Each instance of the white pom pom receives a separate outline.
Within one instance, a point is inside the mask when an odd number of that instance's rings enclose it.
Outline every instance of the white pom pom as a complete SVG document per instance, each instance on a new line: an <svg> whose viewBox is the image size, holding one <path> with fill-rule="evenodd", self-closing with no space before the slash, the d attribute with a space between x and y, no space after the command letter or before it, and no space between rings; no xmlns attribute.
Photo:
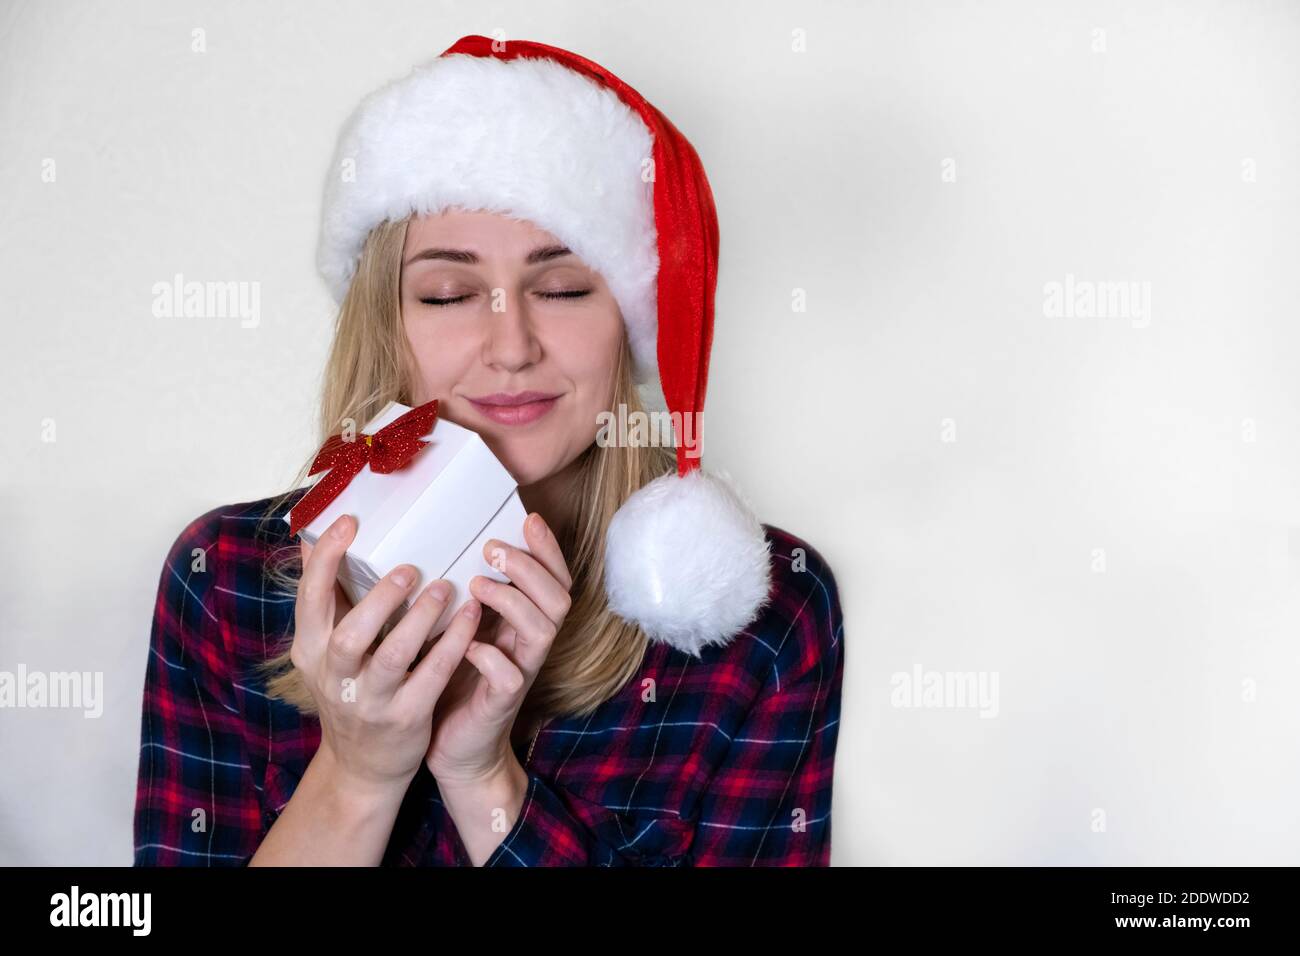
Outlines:
<svg viewBox="0 0 1300 956"><path fill-rule="evenodd" d="M698 657L703 646L724 644L752 622L767 599L770 583L770 545L760 523L725 474L707 475L699 468L680 478L674 471L652 481L629 497L612 518L606 541L605 587L611 610L624 619L638 623L651 638Z"/></svg>

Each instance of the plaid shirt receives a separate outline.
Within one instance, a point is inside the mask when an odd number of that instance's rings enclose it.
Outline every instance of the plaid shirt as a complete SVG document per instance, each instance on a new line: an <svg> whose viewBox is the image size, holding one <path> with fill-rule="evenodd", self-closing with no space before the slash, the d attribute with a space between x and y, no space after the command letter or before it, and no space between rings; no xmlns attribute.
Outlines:
<svg viewBox="0 0 1300 956"><path fill-rule="evenodd" d="M756 622L725 646L707 648L699 659L651 641L638 674L589 716L551 719L542 729L530 758L517 748L529 781L521 812L486 866L824 866L829 864L833 769L843 668L843 629L837 589L830 568L812 546L779 528L763 525L772 546L773 597ZM291 796L320 741L319 720L267 695L252 666L289 646L293 625L294 600L269 590L261 569L270 549L292 543L281 521L272 540L254 533L268 500L218 508L191 522L174 542L161 574L147 663L134 826L134 865L245 866ZM467 866L472 864L426 766L422 765L403 800L382 864L397 866Z"/></svg>

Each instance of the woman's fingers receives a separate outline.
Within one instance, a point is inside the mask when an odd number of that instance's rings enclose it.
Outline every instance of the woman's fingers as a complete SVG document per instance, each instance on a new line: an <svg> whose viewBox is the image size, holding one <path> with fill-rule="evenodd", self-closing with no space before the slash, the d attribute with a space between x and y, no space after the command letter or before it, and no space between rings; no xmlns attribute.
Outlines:
<svg viewBox="0 0 1300 956"><path fill-rule="evenodd" d="M323 641L334 627L334 603L339 565L355 533L357 523L348 515L342 515L332 524L312 547L302 542L303 570L298 589L295 608L296 635L303 635L306 639Z"/></svg>
<svg viewBox="0 0 1300 956"><path fill-rule="evenodd" d="M557 579L549 569L528 553L493 538L484 546L484 555L493 568L503 573L548 617L557 624L563 621L571 605L570 588Z"/></svg>
<svg viewBox="0 0 1300 956"><path fill-rule="evenodd" d="M342 586L340 582L336 577L334 584L334 609L332 626L336 626L345 614L352 609L353 605L349 596ZM304 539L300 538L300 543L302 559L301 563L304 569L314 548Z"/></svg>
<svg viewBox="0 0 1300 956"><path fill-rule="evenodd" d="M557 539L539 513L532 513L526 520L524 524L525 539L533 555L548 570L567 592L573 587L573 581Z"/></svg>
<svg viewBox="0 0 1300 956"><path fill-rule="evenodd" d="M467 649L465 657L483 677L486 688L483 692L485 705L493 717L500 717L515 713L525 688L526 680L520 668L497 647L490 643L475 641Z"/></svg>
<svg viewBox="0 0 1300 956"><path fill-rule="evenodd" d="M537 674L545 660L560 626L544 613L515 586L498 582L483 576L474 576L470 582L471 593L485 604L495 609L516 632L514 642L515 660L530 678Z"/></svg>
<svg viewBox="0 0 1300 956"><path fill-rule="evenodd" d="M481 615L481 605L472 599L457 611L450 623L399 688L395 696L396 701L419 701L422 707L437 701L456 671L476 633Z"/></svg>
<svg viewBox="0 0 1300 956"><path fill-rule="evenodd" d="M424 589L400 621L385 638L366 663L363 679L368 691L391 697L406 677L412 663L425 643L432 628L445 609L452 592L451 584L443 580L433 582Z"/></svg>
<svg viewBox="0 0 1300 956"><path fill-rule="evenodd" d="M412 565L400 565L377 583L356 606L345 615L330 635L325 656L326 674L335 680L358 676L365 656L382 627L402 603L414 585L419 573Z"/></svg>

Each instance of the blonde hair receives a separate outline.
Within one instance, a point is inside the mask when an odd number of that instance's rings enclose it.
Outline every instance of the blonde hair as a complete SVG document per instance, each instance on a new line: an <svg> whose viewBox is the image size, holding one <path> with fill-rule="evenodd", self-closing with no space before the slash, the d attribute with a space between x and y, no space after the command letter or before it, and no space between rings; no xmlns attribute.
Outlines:
<svg viewBox="0 0 1300 956"><path fill-rule="evenodd" d="M571 608L521 710L520 719L531 727L558 715L585 716L624 686L641 665L648 640L641 628L614 615L607 606L603 580L605 533L616 510L638 488L675 468L675 453L670 447L611 444L603 447L594 442L580 457L579 471L571 489L576 519L560 543L573 579ZM345 420L367 423L392 400L411 406L415 363L402 323L400 303L400 265L409 219L384 222L371 231L361 253L357 269L338 315L333 342L325 370L319 417L319 443L341 430ZM310 714L318 711L312 695L290 659L288 643L259 667L269 695ZM282 595L295 596L301 569L300 546L295 542L270 552L264 573ZM623 402L630 413L645 410L632 377L632 360L625 332L616 370L613 407ZM304 463L291 488L273 500L259 527L265 527L308 477L310 461Z"/></svg>

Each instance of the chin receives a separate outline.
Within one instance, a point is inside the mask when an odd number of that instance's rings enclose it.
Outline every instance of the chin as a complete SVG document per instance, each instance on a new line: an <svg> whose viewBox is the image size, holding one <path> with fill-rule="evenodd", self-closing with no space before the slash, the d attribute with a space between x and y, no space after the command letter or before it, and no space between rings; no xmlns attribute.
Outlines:
<svg viewBox="0 0 1300 956"><path fill-rule="evenodd" d="M520 487L526 487L546 479L564 470L570 461L562 456L556 457L553 445L545 449L545 456L535 455L521 455L510 459L502 458L502 463L510 473Z"/></svg>
<svg viewBox="0 0 1300 956"><path fill-rule="evenodd" d="M544 479L558 470L552 467L535 463L519 466L515 466L509 463L503 462L519 487L526 487Z"/></svg>

